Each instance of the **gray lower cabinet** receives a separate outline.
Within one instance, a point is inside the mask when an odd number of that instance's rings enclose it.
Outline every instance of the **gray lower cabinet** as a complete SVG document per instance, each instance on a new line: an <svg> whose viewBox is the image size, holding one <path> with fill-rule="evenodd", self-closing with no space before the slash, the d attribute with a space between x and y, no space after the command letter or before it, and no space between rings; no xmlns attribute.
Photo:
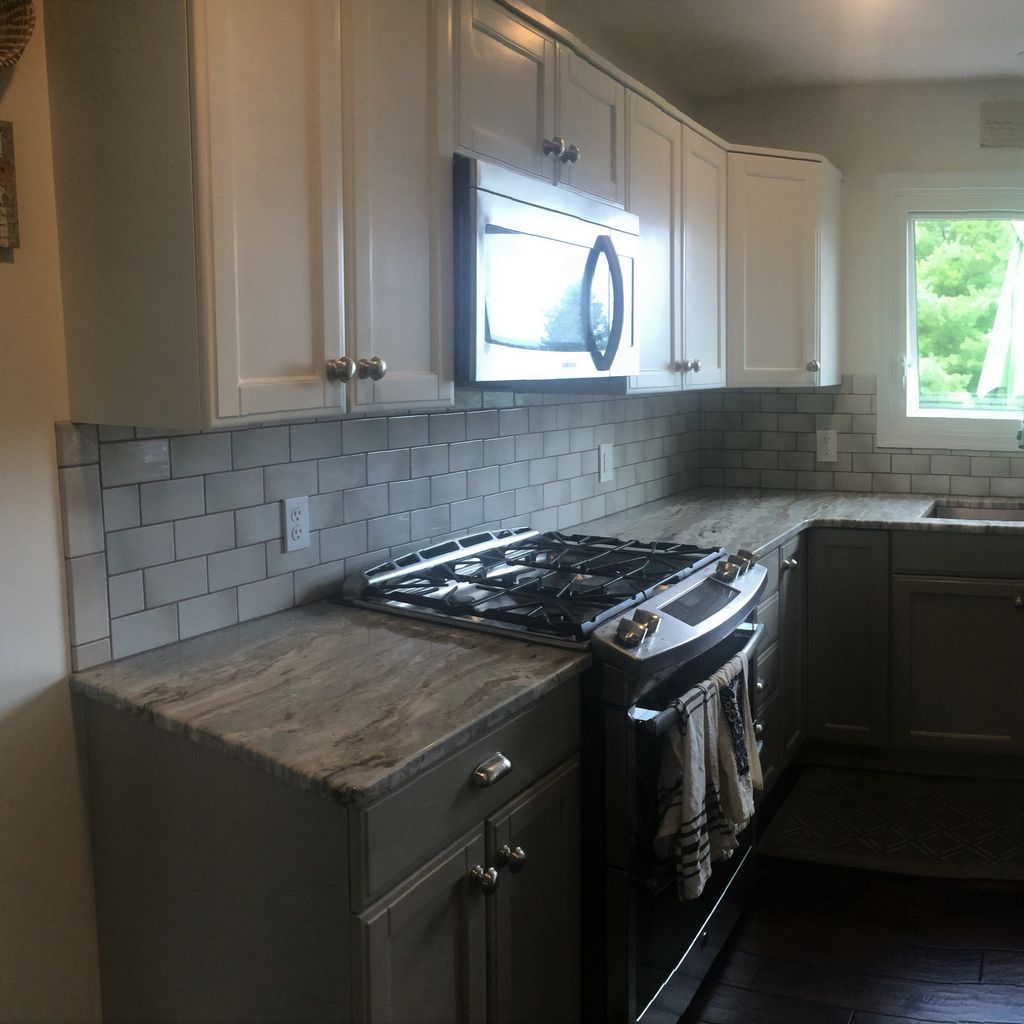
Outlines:
<svg viewBox="0 0 1024 1024"><path fill-rule="evenodd" d="M573 759L487 818L474 831L435 858L411 880L358 917L366 983L365 1020L370 1024L420 1024L425 1021L464 1022L568 1022L580 1019L579 759ZM481 874L494 869L493 882Z"/></svg>
<svg viewBox="0 0 1024 1024"><path fill-rule="evenodd" d="M895 739L900 745L953 750L1024 751L1024 580L981 579L896 575L893 580L894 714Z"/></svg>
<svg viewBox="0 0 1024 1024"><path fill-rule="evenodd" d="M779 647L778 724L779 732L778 749L782 768L788 763L804 738L805 722L807 605L807 549L805 539L802 535L784 544L780 550L779 601Z"/></svg>
<svg viewBox="0 0 1024 1024"><path fill-rule="evenodd" d="M889 536L887 530L819 529L809 532L809 582L807 608L807 728L810 739L876 746L886 745L888 735Z"/></svg>

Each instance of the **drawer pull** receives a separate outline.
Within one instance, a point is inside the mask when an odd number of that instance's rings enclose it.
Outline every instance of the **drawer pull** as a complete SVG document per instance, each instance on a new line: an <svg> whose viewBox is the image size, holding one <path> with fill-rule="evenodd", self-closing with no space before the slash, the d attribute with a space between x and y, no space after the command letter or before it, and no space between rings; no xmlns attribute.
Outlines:
<svg viewBox="0 0 1024 1024"><path fill-rule="evenodd" d="M472 883L478 886L485 895L489 895L497 890L499 883L499 877L497 869L493 867L485 868L478 864L470 869L469 876Z"/></svg>
<svg viewBox="0 0 1024 1024"><path fill-rule="evenodd" d="M759 741L763 739L765 730L763 722L759 720L756 720L753 725L755 738Z"/></svg>
<svg viewBox="0 0 1024 1024"><path fill-rule="evenodd" d="M765 686L765 681L763 677L759 677L755 684L755 692L759 694L764 692Z"/></svg>
<svg viewBox="0 0 1024 1024"><path fill-rule="evenodd" d="M520 846L511 847L508 843L502 845L498 851L498 860L500 865L507 866L514 874L520 871L526 866L527 858L526 851Z"/></svg>
<svg viewBox="0 0 1024 1024"><path fill-rule="evenodd" d="M472 784L477 787L485 787L493 785L510 772L513 767L512 762L502 753L496 752L479 764L474 770L471 777Z"/></svg>
<svg viewBox="0 0 1024 1024"><path fill-rule="evenodd" d="M785 571L795 570L798 566L798 562L796 558L788 558L782 560L782 570Z"/></svg>

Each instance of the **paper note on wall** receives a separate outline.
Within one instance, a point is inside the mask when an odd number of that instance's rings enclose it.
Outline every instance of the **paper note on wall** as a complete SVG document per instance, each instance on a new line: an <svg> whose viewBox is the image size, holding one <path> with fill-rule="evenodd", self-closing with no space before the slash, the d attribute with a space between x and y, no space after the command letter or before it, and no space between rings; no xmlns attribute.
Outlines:
<svg viewBox="0 0 1024 1024"><path fill-rule="evenodd" d="M13 126L11 122L0 121L0 248L13 248L19 246L19 230L15 173Z"/></svg>
<svg viewBox="0 0 1024 1024"><path fill-rule="evenodd" d="M981 103L981 123L980 142L983 147L1009 147L1024 148L1024 103L1013 101L998 101Z"/></svg>

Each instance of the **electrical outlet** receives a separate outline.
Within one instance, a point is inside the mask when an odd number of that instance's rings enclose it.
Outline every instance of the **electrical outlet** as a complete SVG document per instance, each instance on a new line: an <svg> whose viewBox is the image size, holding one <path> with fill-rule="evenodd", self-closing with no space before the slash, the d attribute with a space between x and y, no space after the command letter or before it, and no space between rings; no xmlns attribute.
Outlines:
<svg viewBox="0 0 1024 1024"><path fill-rule="evenodd" d="M301 496L282 499L284 544L285 553L309 547L310 543L309 532L309 519L308 496Z"/></svg>
<svg viewBox="0 0 1024 1024"><path fill-rule="evenodd" d="M604 483L614 482L614 458L613 451L614 447L612 443L604 443L599 445L599 482Z"/></svg>
<svg viewBox="0 0 1024 1024"><path fill-rule="evenodd" d="M816 461L820 463L837 463L837 433L835 429L816 430Z"/></svg>

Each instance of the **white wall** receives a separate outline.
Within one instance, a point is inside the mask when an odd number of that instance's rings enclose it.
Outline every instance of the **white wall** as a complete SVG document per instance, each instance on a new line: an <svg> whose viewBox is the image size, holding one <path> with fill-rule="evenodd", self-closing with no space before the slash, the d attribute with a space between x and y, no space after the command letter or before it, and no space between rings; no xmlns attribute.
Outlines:
<svg viewBox="0 0 1024 1024"><path fill-rule="evenodd" d="M1024 149L985 149L979 145L980 103L995 100L1024 101L1024 79L910 84L884 84L795 90L703 102L692 112L697 119L731 142L823 153L844 173L843 229L842 368L847 373L875 373L880 371L879 340L887 326L881 319L879 298L884 252L877 233L878 175L893 173L956 172L1016 173L1024 176Z"/></svg>
<svg viewBox="0 0 1024 1024"><path fill-rule="evenodd" d="M67 641L53 424L67 415L67 404L41 4L36 0L37 28L21 61L11 69L0 69L0 119L14 122L22 247L0 251L0 1021L88 1021L100 1018L91 876L66 687Z"/></svg>

